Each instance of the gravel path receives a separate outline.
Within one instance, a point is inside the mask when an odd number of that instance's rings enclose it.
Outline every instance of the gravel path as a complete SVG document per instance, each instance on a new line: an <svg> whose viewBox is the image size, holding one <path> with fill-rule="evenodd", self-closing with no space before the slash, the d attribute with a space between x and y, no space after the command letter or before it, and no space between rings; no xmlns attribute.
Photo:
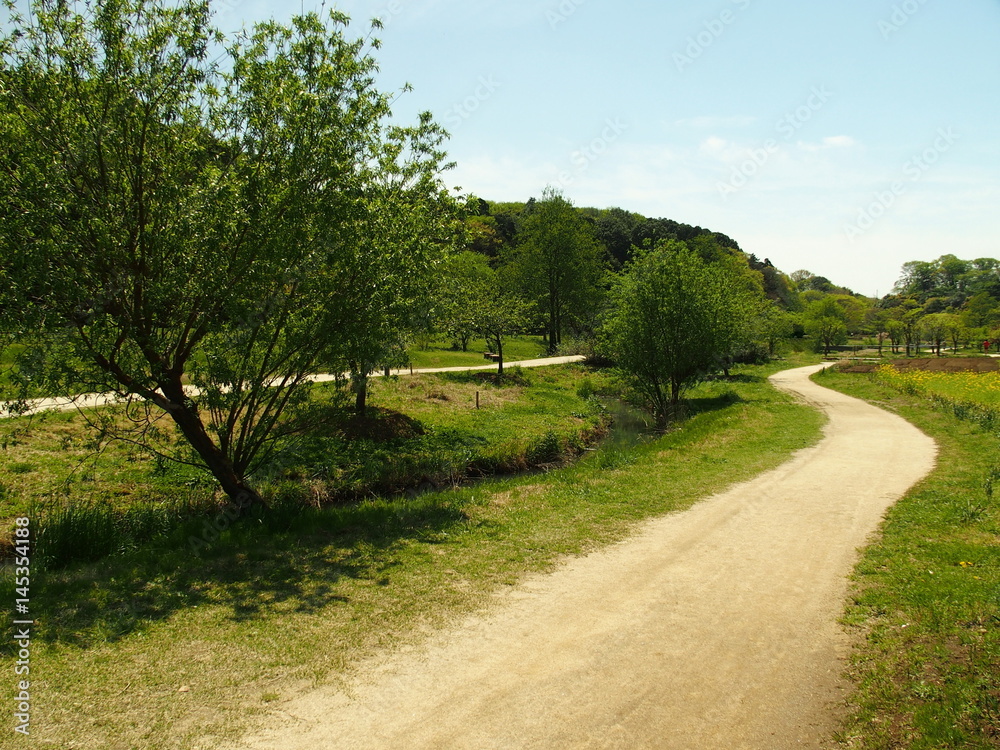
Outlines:
<svg viewBox="0 0 1000 750"><path fill-rule="evenodd" d="M933 467L937 449L932 440L898 417L809 382L818 366L782 372L771 380L829 414L824 439L775 470L700 503L688 511L652 520L626 541L585 557L570 559L554 573L537 576L499 599L494 607L434 636L420 650L388 655L367 665L347 688L323 687L281 703L261 733L236 745L240 750L487 749L656 748L773 750L828 747L839 718L846 685L840 676L850 644L838 624L856 551L877 527L885 510Z"/></svg>

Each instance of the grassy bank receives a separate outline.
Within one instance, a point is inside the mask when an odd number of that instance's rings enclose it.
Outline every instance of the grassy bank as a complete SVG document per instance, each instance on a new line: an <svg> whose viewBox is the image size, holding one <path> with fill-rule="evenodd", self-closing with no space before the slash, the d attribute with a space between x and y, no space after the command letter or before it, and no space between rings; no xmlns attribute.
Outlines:
<svg viewBox="0 0 1000 750"><path fill-rule="evenodd" d="M314 429L291 442L253 479L277 515L292 513L300 506L350 502L375 494L389 494L452 485L467 477L518 471L555 463L578 454L605 431L607 418L598 402L576 392L583 371L577 366L524 370L514 367L502 387L496 386L489 374L454 373L373 380L370 409L362 418L346 407L333 384L314 386ZM39 533L39 552L52 564L92 559L139 545L159 536L172 536L180 525L192 534L219 510L222 500L211 477L195 469L163 460L128 443L101 441L79 413L51 413L0 422L0 520L30 514ZM169 420L162 420L167 442L171 442Z"/></svg>
<svg viewBox="0 0 1000 750"><path fill-rule="evenodd" d="M482 355L491 349L489 345L484 339L475 339L470 341L466 352L453 348L450 341L434 341L427 348L411 347L407 354L415 369L449 367L473 367L490 363ZM547 347L540 336L525 336L511 337L504 342L504 359L506 363L545 357L547 353Z"/></svg>
<svg viewBox="0 0 1000 750"><path fill-rule="evenodd" d="M855 573L853 597L845 617L863 638L850 668L858 689L852 698L853 714L842 736L845 746L867 750L1000 747L1000 486L993 490L1000 458L999 439L971 421L958 419L925 394L905 393L866 375L827 374L817 377L820 383L896 412L936 439L940 449L937 469L890 509L878 540L865 551Z"/></svg>
<svg viewBox="0 0 1000 750"><path fill-rule="evenodd" d="M32 614L39 619L32 655L34 741L69 748L188 748L209 746L211 738L234 734L253 715L315 683L344 679L359 662L377 653L417 642L428 629L441 627L490 602L490 594L532 573L549 569L565 554L579 554L624 537L643 519L688 507L698 499L781 463L793 451L818 440L821 416L771 389L763 377L775 368L743 368L732 382L708 383L692 393L691 418L678 430L633 449L598 452L569 467L408 498L374 498L350 506L309 510L272 525L238 523L224 528L209 544L193 547L186 538L167 539L131 553L48 573L37 584ZM10 673L9 657L0 668Z"/></svg>

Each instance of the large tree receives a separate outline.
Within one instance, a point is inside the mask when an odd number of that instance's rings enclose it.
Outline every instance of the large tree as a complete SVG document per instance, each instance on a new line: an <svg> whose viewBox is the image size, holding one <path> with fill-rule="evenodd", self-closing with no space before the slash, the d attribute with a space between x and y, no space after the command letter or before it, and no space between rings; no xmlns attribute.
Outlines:
<svg viewBox="0 0 1000 750"><path fill-rule="evenodd" d="M33 359L35 381L53 392L77 387L110 391L146 405L135 440L145 441L157 416L168 415L191 449L184 459L209 470L240 508L261 501L248 479L285 432L302 424L286 416L304 397L313 374L383 350L449 239L453 201L440 183L442 131L425 115L412 127L389 126L390 97L374 88L373 42L350 40L341 13L299 15L287 26L268 22L228 42L211 27L209 3L196 0L99 0L86 4L34 0L26 18L8 1L11 23L0 44L0 137L5 145L0 164L0 277L6 280L0 307L4 328L53 346Z"/></svg>
<svg viewBox="0 0 1000 750"><path fill-rule="evenodd" d="M710 370L746 336L752 315L764 300L763 293L750 275L746 262L732 256L708 264L697 252L676 241L668 241L649 251L639 251L612 288L613 310L605 327L607 342L617 365L648 403L658 424L664 426L677 409L682 389L700 374Z"/></svg>
<svg viewBox="0 0 1000 750"><path fill-rule="evenodd" d="M520 244L514 251L509 263L523 289L535 299L544 316L549 348L552 353L557 349L569 324L583 320L595 309L602 271L602 249L596 238L592 224L573 207L572 203L553 188L546 188L542 199L526 207L520 235Z"/></svg>

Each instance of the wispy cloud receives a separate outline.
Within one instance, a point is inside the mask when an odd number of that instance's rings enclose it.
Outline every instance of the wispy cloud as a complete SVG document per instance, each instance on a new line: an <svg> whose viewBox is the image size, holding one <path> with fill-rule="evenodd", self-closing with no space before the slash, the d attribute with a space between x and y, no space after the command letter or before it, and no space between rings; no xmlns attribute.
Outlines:
<svg viewBox="0 0 1000 750"><path fill-rule="evenodd" d="M796 147L802 151L813 152L837 148L849 148L858 144L852 137L844 135L823 138L819 143L811 143L802 141L796 142Z"/></svg>
<svg viewBox="0 0 1000 750"><path fill-rule="evenodd" d="M673 125L677 127L705 130L728 128L744 128L754 125L759 119L755 117L746 115L739 115L735 116L699 116L691 118L682 119L674 121Z"/></svg>

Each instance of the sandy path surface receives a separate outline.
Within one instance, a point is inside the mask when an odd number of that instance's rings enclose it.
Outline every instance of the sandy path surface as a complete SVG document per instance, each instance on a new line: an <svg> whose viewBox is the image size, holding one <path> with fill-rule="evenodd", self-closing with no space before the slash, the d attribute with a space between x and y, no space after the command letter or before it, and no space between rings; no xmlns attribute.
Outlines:
<svg viewBox="0 0 1000 750"><path fill-rule="evenodd" d="M771 378L780 387L798 394L830 415L824 439L777 469L681 512L648 522L629 540L585 557L572 559L553 573L529 579L487 611L434 636L420 649L388 656L365 667L347 688L324 687L282 703L261 734L235 744L240 750L484 749L655 748L771 750L830 747L846 685L840 676L850 644L838 624L857 549L876 528L885 510L933 466L936 450L933 441L900 418L808 382L812 367L783 372Z"/></svg>
<svg viewBox="0 0 1000 750"><path fill-rule="evenodd" d="M77 409L93 408L116 403L122 403L122 399L113 394L99 393L88 393L72 397L60 397L32 399L25 402L26 408L16 412L21 415L29 415L49 411L71 411ZM533 368L584 361L584 356L565 356L506 362L504 367L508 370L516 366ZM462 366L456 367L392 370L391 375L400 375L497 370L497 363L480 366ZM6 418L14 415L11 402L0 401L0 418ZM319 374L309 378L314 382L330 382L345 375ZM193 386L186 386L185 391L192 396L200 395L200 390ZM377 378L382 376L382 371L372 373L371 377Z"/></svg>

